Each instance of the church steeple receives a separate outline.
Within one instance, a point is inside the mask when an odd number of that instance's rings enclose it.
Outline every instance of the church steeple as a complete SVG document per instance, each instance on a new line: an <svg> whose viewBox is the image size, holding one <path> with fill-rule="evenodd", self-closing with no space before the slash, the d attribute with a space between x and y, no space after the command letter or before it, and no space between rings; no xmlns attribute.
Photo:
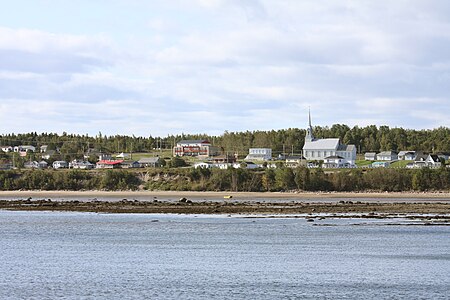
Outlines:
<svg viewBox="0 0 450 300"><path fill-rule="evenodd" d="M309 110L309 127L307 128L307 132L305 138L305 142L311 142L315 140L314 136L313 135L312 125L311 121L311 117L310 108Z"/></svg>

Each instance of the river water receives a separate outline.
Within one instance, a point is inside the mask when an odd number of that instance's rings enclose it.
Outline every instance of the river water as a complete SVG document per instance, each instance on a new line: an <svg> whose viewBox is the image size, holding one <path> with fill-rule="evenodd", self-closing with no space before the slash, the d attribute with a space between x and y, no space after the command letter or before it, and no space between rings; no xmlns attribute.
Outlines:
<svg viewBox="0 0 450 300"><path fill-rule="evenodd" d="M304 219L286 218L253 218L216 216L129 214L105 214L62 212L18 212L0 211L0 299L7 299L222 299L450 299L450 227L412 225L403 220L329 219L308 222Z"/></svg>

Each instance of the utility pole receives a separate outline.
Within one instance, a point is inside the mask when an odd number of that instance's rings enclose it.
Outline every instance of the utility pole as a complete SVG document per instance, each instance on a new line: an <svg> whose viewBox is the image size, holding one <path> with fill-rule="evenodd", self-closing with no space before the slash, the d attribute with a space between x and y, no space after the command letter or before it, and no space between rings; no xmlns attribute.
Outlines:
<svg viewBox="0 0 450 300"><path fill-rule="evenodd" d="M131 149L130 154L130 160L132 160L133 148L133 142L131 142L131 147L130 151Z"/></svg>

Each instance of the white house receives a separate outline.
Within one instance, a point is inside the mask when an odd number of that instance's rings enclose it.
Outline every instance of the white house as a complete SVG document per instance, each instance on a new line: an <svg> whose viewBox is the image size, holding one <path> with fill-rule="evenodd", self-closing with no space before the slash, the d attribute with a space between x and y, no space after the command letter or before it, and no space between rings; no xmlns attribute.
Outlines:
<svg viewBox="0 0 450 300"><path fill-rule="evenodd" d="M355 145L349 145L341 144L339 139L337 138L317 139L314 137L311 122L311 117L309 113L309 126L305 139L305 143L303 147L303 155L307 160L311 161L315 161L324 160L328 157L339 156L343 158L348 165L354 165L356 160L356 149Z"/></svg>
<svg viewBox="0 0 450 300"><path fill-rule="evenodd" d="M87 161L83 161L75 160L70 163L69 164L69 168L78 169L92 169L96 166L95 165Z"/></svg>
<svg viewBox="0 0 450 300"><path fill-rule="evenodd" d="M11 152L13 151L13 147L11 146L1 146L1 150L4 152Z"/></svg>
<svg viewBox="0 0 450 300"><path fill-rule="evenodd" d="M69 167L69 164L65 161L54 161L52 165L52 166L54 169L67 168Z"/></svg>
<svg viewBox="0 0 450 300"><path fill-rule="evenodd" d="M285 159L285 165L288 167L294 168L299 166L304 162L306 165L306 159L301 156L287 156Z"/></svg>
<svg viewBox="0 0 450 300"><path fill-rule="evenodd" d="M196 169L198 168L205 169L209 169L213 167L212 163L208 162L198 162L194 164L194 168Z"/></svg>
<svg viewBox="0 0 450 300"><path fill-rule="evenodd" d="M342 168L348 166L348 164L344 158L340 156L329 156L324 159L324 163L322 165L323 168Z"/></svg>
<svg viewBox="0 0 450 300"><path fill-rule="evenodd" d="M365 160L368 161L373 161L377 160L377 154L374 152L368 152L363 156L365 156Z"/></svg>
<svg viewBox="0 0 450 300"><path fill-rule="evenodd" d="M267 161L272 159L272 149L268 148L250 148L249 151L249 153L244 160L252 160L263 161Z"/></svg>
<svg viewBox="0 0 450 300"><path fill-rule="evenodd" d="M426 159L427 166L432 168L436 168L441 166L441 162L439 156L437 155L431 155L430 153Z"/></svg>
<svg viewBox="0 0 450 300"><path fill-rule="evenodd" d="M121 153L117 155L116 154L116 158L127 159L131 156L127 153L121 152L123 153Z"/></svg>
<svg viewBox="0 0 450 300"><path fill-rule="evenodd" d="M22 145L20 146L15 146L13 150L15 151L13 152L25 152L29 151L31 152L35 152L36 147L29 145Z"/></svg>
<svg viewBox="0 0 450 300"><path fill-rule="evenodd" d="M391 161L398 160L398 154L396 152L392 151L384 151L377 154L377 160L384 161Z"/></svg>
<svg viewBox="0 0 450 300"><path fill-rule="evenodd" d="M401 160L405 160L412 161L414 160L416 156L416 152L414 151L400 151L398 154L398 159Z"/></svg>

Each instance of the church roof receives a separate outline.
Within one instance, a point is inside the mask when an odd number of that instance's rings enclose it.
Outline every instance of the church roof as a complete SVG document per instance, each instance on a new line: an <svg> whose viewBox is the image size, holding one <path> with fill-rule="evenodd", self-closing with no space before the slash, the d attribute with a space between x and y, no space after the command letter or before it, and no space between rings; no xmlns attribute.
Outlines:
<svg viewBox="0 0 450 300"><path fill-rule="evenodd" d="M346 145L343 144L339 145L339 146L337 150L340 151L352 151L357 147L354 145Z"/></svg>
<svg viewBox="0 0 450 300"><path fill-rule="evenodd" d="M313 141L309 142L305 142L304 147L303 145L303 150L337 150L339 146L339 139L337 138L329 138L325 139L320 139Z"/></svg>

